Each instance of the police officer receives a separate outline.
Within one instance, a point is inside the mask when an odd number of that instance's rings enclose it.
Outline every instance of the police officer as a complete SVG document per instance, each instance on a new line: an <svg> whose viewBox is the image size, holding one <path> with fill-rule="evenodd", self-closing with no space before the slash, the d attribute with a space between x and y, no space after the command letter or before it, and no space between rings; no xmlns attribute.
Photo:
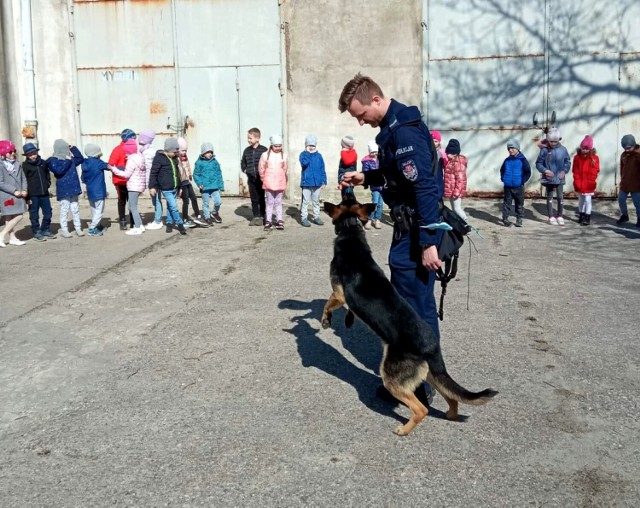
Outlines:
<svg viewBox="0 0 640 508"><path fill-rule="evenodd" d="M343 185L384 185L382 195L386 204L390 207L394 221L394 234L389 255L391 282L398 292L431 327L439 343L439 330L436 304L434 294L435 272L442 264L438 256L437 247L441 235L439 231L429 230L424 226L440 222L440 200L443 194L443 186L441 172L435 172L431 136L416 106L406 106L390 98L386 98L378 84L368 77L358 74L345 85L339 100L340 112L348 111L362 125L367 124L381 129L375 140L379 147L380 170L363 173L349 172L344 175Z"/></svg>

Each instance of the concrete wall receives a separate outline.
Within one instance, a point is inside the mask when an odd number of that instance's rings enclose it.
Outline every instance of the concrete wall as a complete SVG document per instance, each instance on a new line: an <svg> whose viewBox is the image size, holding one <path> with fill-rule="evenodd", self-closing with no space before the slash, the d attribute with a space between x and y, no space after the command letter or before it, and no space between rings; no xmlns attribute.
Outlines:
<svg viewBox="0 0 640 508"><path fill-rule="evenodd" d="M286 119L288 128L287 147L290 157L290 196L300 198L300 168L297 155L304 149L304 137L312 132L318 136L318 150L322 153L327 169L329 184L322 196L327 199L340 195L336 188L341 137L347 135L354 137L359 158L365 157L367 144L379 131L366 126L362 127L347 113L339 114L338 99L344 85L358 72L369 75L380 84L385 94L406 103L420 105L422 98L422 1L406 0L397 3L380 0L345 2L338 0L325 0L315 2L283 1L282 8L284 27L287 89L286 102Z"/></svg>

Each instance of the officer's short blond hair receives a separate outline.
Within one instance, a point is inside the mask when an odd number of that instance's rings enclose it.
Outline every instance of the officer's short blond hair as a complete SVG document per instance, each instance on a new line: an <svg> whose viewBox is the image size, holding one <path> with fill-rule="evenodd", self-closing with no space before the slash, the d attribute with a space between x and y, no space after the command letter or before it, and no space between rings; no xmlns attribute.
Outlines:
<svg viewBox="0 0 640 508"><path fill-rule="evenodd" d="M369 77L359 73L345 85L339 99L339 109L342 113L348 110L353 100L356 99L362 104L367 105L371 104L372 98L377 95L382 98L384 98L383 92L378 84Z"/></svg>

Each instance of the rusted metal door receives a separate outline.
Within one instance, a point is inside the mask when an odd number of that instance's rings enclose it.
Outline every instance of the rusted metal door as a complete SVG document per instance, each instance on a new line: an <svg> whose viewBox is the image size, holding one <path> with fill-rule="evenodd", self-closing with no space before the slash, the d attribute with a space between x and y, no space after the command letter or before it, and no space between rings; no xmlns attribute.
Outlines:
<svg viewBox="0 0 640 508"><path fill-rule="evenodd" d="M126 127L134 130L153 129L159 134L155 143L160 149L166 136L184 135L189 144L189 155L193 165L199 155L201 143L212 142L223 169L226 192L232 194L242 193L239 161L246 137L244 131L253 125L268 131L282 132L282 98L279 92L280 72L280 14L277 0L217 0L213 1L161 0L142 2L127 0L74 0L72 7L77 76L76 86L79 134L83 146L90 142L98 143L107 157L113 147L120 143L119 134Z"/></svg>

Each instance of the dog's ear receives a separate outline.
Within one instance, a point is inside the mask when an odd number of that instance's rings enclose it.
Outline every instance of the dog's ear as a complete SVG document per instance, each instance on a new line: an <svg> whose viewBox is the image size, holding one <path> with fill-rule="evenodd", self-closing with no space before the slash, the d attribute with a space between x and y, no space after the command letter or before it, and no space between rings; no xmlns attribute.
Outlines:
<svg viewBox="0 0 640 508"><path fill-rule="evenodd" d="M377 205L370 203L365 204L358 206L358 216L363 223L366 223L369 219L370 215L376 210Z"/></svg>
<svg viewBox="0 0 640 508"><path fill-rule="evenodd" d="M337 207L338 206L334 204L329 202L324 202L324 210L329 216L333 218L335 212Z"/></svg>

